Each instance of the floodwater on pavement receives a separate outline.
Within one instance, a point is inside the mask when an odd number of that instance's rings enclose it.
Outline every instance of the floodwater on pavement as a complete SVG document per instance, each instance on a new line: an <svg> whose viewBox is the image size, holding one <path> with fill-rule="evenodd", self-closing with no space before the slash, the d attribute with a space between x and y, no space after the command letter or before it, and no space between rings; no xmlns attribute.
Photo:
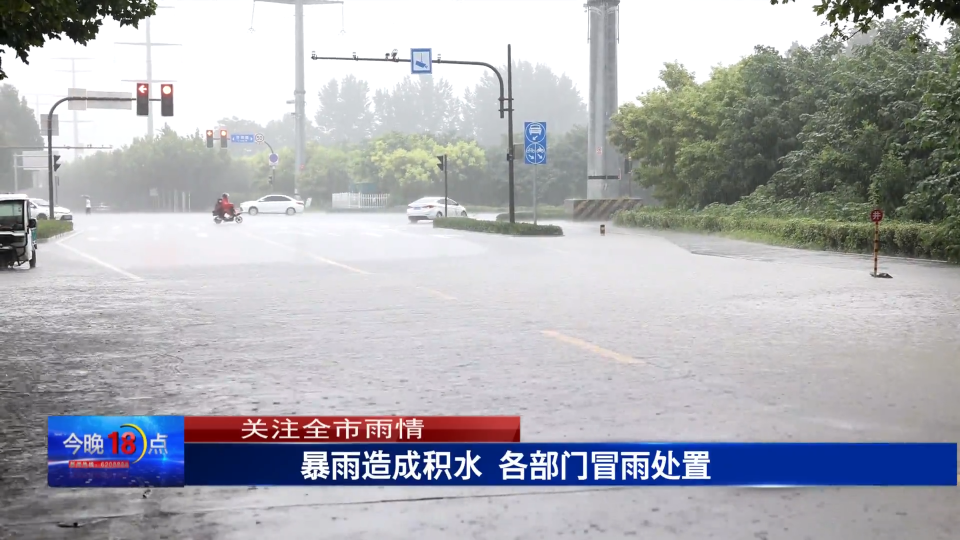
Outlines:
<svg viewBox="0 0 960 540"><path fill-rule="evenodd" d="M0 318L0 538L419 538L589 538L932 539L960 537L960 490L953 488L763 489L707 488L584 489L450 488L192 488L180 490L74 490L46 488L46 415L62 414L285 415L384 414L451 415L520 414L525 441L681 440L750 441L959 441L960 425L960 268L883 258L880 267L894 279L872 279L869 258L774 248L710 237L643 233L611 228L601 237L596 224L565 224L563 238L519 238L435 229L429 223L407 224L403 215L317 215L248 217L243 224L213 224L208 214L77 216L76 232L41 245L37 269L0 272L4 295Z"/></svg>

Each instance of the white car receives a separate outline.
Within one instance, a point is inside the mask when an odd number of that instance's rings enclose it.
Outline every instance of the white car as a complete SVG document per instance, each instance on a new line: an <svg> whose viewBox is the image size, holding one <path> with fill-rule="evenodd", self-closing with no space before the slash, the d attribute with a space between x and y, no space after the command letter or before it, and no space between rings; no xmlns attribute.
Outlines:
<svg viewBox="0 0 960 540"><path fill-rule="evenodd" d="M305 203L292 197L276 194L278 195L268 195L257 200L244 202L239 205L240 211L252 215L256 215L259 213L284 214L292 216L304 212L305 208Z"/></svg>
<svg viewBox="0 0 960 540"><path fill-rule="evenodd" d="M467 210L452 199L440 197L424 197L408 205L407 211L407 215L410 222L414 223L421 220L432 220L444 217L444 211L448 217L468 217Z"/></svg>
<svg viewBox="0 0 960 540"><path fill-rule="evenodd" d="M48 219L49 209L49 202L43 199L29 198L30 206L30 211L32 216L39 220L43 220ZM67 208L59 206L55 206L54 211L54 219L70 221L73 217L71 210Z"/></svg>

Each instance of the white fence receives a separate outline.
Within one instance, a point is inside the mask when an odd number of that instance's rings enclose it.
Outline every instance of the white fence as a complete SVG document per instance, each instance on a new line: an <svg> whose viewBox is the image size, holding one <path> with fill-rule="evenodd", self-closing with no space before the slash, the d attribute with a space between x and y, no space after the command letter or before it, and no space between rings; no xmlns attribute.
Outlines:
<svg viewBox="0 0 960 540"><path fill-rule="evenodd" d="M367 209L384 208L389 205L390 194L373 194L351 193L336 193L332 195L332 207L335 209Z"/></svg>

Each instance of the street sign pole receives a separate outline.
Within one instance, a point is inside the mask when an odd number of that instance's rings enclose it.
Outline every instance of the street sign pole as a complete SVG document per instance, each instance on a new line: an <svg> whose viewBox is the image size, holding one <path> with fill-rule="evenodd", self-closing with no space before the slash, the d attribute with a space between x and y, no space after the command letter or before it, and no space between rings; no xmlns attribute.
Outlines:
<svg viewBox="0 0 960 540"><path fill-rule="evenodd" d="M882 210L878 208L873 210L870 215L870 219L875 224L874 247L874 266L871 276L877 278L892 278L892 276L886 273L882 273L878 272L878 261L880 240L879 237L879 230L880 222L883 220L884 214Z"/></svg>
<svg viewBox="0 0 960 540"><path fill-rule="evenodd" d="M444 217L449 217L448 210L448 204L447 200L448 194L448 161L447 154L443 154L444 176Z"/></svg>
<svg viewBox="0 0 960 540"><path fill-rule="evenodd" d="M524 160L525 164L533 165L534 170L533 183L533 214L534 224L537 224L538 201L537 180L537 167L547 162L547 126L546 122L524 122Z"/></svg>
<svg viewBox="0 0 960 540"><path fill-rule="evenodd" d="M537 223L537 198L538 200L537 191L537 166L535 163L534 167L533 188L533 222L535 226Z"/></svg>

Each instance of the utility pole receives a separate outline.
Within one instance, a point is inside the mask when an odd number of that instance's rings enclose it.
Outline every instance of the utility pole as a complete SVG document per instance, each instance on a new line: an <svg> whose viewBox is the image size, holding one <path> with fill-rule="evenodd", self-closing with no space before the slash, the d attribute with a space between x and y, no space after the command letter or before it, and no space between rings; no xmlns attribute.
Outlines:
<svg viewBox="0 0 960 540"><path fill-rule="evenodd" d="M171 80L159 80L153 79L152 62L152 47L157 46L179 46L182 44L166 43L157 43L152 41L151 36L151 21L152 17L145 19L145 42L116 42L116 44L125 45L145 46L146 54L146 79L123 80L123 82L146 82L150 88L147 95L152 98L153 83L172 83L177 81ZM149 113L147 117L147 138L151 138L155 137L153 118L152 99L149 106ZM172 6L158 6L158 9L168 9Z"/></svg>
<svg viewBox="0 0 960 540"><path fill-rule="evenodd" d="M60 72L67 72L71 73L71 88L78 88L76 76L77 73L88 73L91 71L78 71L76 68L76 62L79 60L92 60L89 58L58 58L55 60L68 60L71 64L71 70L56 70ZM73 140L74 146L80 146L79 133L79 123L81 122L78 117L78 111L74 110L72 113L73 135ZM80 154L80 150L74 150L74 158L79 160Z"/></svg>
<svg viewBox="0 0 960 540"><path fill-rule="evenodd" d="M304 31L303 10L305 5L316 5L343 4L343 0L253 0L256 1L289 5L293 3L295 10L295 63L296 70L295 85L295 115L296 125L295 146L294 195L298 194L299 179L304 162L305 154L305 123L306 119L305 106L304 59Z"/></svg>

